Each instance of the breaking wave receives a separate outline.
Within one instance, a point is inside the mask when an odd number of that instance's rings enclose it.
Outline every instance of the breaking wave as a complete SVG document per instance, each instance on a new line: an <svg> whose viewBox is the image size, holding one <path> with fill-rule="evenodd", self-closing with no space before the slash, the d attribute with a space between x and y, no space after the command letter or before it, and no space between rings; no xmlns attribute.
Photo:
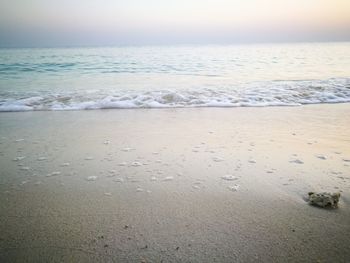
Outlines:
<svg viewBox="0 0 350 263"><path fill-rule="evenodd" d="M254 107L277 106L297 106L307 104L332 103L339 103L350 102L350 78L333 78L325 80L272 81L262 82L256 82L235 87L228 87L211 89L209 88L186 90L176 89L178 90L126 91L108 91L104 90L83 92L84 91L55 93L43 92L22 93L10 92L0 92L0 112L23 111L71 110L115 109L136 108L167 108L190 107Z"/></svg>

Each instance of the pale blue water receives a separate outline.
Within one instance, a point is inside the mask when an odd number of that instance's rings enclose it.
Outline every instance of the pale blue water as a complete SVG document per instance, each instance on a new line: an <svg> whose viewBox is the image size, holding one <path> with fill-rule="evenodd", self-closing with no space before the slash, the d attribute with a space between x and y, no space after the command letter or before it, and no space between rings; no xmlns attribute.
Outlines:
<svg viewBox="0 0 350 263"><path fill-rule="evenodd" d="M184 107L221 107L298 105L314 103L329 103L350 102L350 43L324 43L302 44L275 44L215 46L124 47L48 49L0 49L0 111L51 110L116 108Z"/></svg>

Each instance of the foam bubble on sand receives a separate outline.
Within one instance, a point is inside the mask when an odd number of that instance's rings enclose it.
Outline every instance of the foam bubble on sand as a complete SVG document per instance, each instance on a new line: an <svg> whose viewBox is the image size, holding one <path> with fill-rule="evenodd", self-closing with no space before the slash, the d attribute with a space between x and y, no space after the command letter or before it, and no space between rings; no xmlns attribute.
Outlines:
<svg viewBox="0 0 350 263"><path fill-rule="evenodd" d="M224 161L224 159L220 157L213 157L212 160L216 162L220 162Z"/></svg>
<svg viewBox="0 0 350 263"><path fill-rule="evenodd" d="M25 156L19 156L17 157L16 157L12 160L15 161L20 161L26 158Z"/></svg>
<svg viewBox="0 0 350 263"><path fill-rule="evenodd" d="M85 179L88 181L93 181L97 180L98 177L96 176L89 176Z"/></svg>
<svg viewBox="0 0 350 263"><path fill-rule="evenodd" d="M124 179L122 178L116 178L112 181L122 183L124 182Z"/></svg>
<svg viewBox="0 0 350 263"><path fill-rule="evenodd" d="M91 156L87 156L84 160L88 160L87 161L95 159Z"/></svg>
<svg viewBox="0 0 350 263"><path fill-rule="evenodd" d="M239 179L235 176L231 175L225 175L221 177L223 180L231 181Z"/></svg>
<svg viewBox="0 0 350 263"><path fill-rule="evenodd" d="M42 161L47 160L47 157L41 157L37 158L38 161Z"/></svg>
<svg viewBox="0 0 350 263"><path fill-rule="evenodd" d="M62 163L61 166L64 167L70 166L70 163L66 162L67 163Z"/></svg>
<svg viewBox="0 0 350 263"><path fill-rule="evenodd" d="M304 162L298 159L293 159L295 160L291 160L290 163L300 164L304 164Z"/></svg>
<svg viewBox="0 0 350 263"><path fill-rule="evenodd" d="M236 184L232 186L228 186L228 189L234 192L238 191L238 190L240 187L240 185Z"/></svg>
<svg viewBox="0 0 350 263"><path fill-rule="evenodd" d="M172 176L168 176L162 179L164 180L161 181L171 181L175 178Z"/></svg>
<svg viewBox="0 0 350 263"><path fill-rule="evenodd" d="M154 176L153 176L149 179L152 181L157 181L157 178Z"/></svg>
<svg viewBox="0 0 350 263"><path fill-rule="evenodd" d="M138 166L142 166L143 164L139 162L136 161L132 163L131 166L138 167Z"/></svg>
<svg viewBox="0 0 350 263"><path fill-rule="evenodd" d="M48 177L57 176L61 174L61 172L60 171L57 171L53 172L49 174L46 175L46 177Z"/></svg>
<svg viewBox="0 0 350 263"><path fill-rule="evenodd" d="M121 149L121 151L128 152L132 151L133 150L135 149L128 147L124 147L126 148Z"/></svg>

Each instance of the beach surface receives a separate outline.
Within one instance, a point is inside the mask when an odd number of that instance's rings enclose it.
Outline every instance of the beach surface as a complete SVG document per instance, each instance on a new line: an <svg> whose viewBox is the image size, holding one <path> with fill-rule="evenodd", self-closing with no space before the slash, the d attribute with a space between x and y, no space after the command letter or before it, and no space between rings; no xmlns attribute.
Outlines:
<svg viewBox="0 0 350 263"><path fill-rule="evenodd" d="M110 110L0 113L0 262L350 262L350 104L324 104L294 107L159 109ZM324 192L341 192L338 209L323 209L308 205L306 198L309 191Z"/></svg>

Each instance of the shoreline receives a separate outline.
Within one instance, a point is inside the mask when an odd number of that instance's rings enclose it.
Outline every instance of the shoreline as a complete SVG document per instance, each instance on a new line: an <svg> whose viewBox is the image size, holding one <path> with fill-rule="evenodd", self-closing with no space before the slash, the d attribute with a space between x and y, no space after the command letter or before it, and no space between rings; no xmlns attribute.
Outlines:
<svg viewBox="0 0 350 263"><path fill-rule="evenodd" d="M0 115L0 195L3 200L0 205L0 261L22 262L55 261L114 262L161 262L233 262L299 262L330 261L345 262L350 256L348 248L350 244L350 139L350 103L306 105L293 107L183 108L121 110L107 110L13 112ZM321 209L308 205L303 198L310 191L342 192L339 208L333 210Z"/></svg>

